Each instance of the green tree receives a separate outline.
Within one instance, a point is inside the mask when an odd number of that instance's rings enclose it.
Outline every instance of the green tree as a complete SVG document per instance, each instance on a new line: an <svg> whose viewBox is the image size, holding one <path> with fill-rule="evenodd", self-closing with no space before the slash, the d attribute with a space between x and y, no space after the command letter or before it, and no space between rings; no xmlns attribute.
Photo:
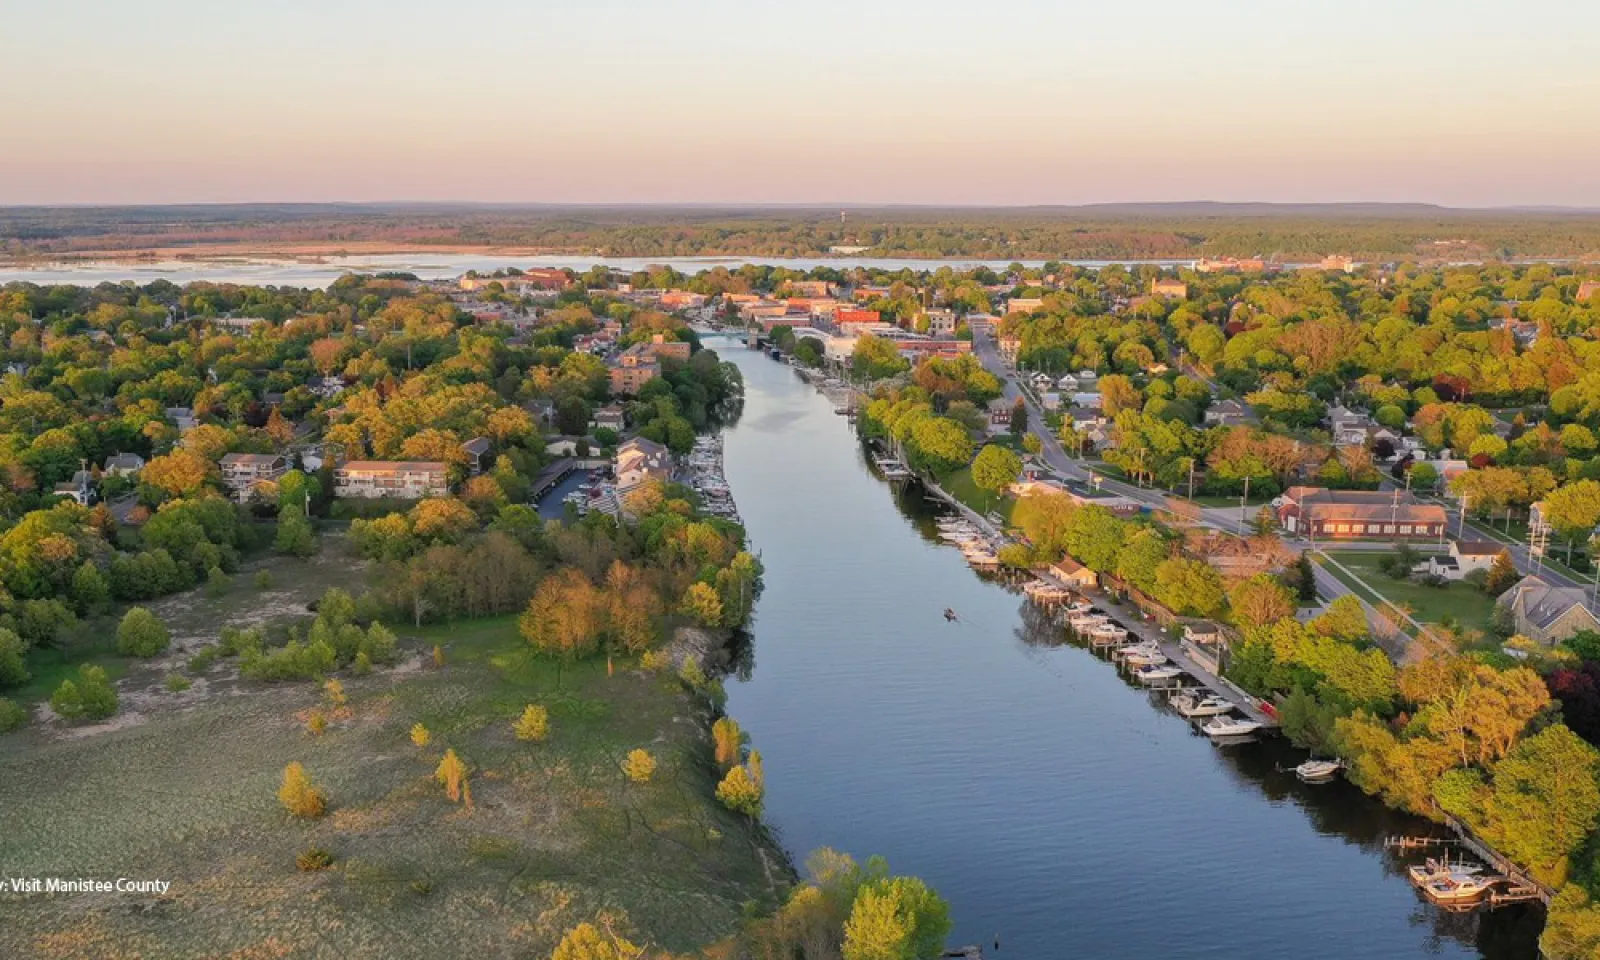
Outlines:
<svg viewBox="0 0 1600 960"><path fill-rule="evenodd" d="M968 463L973 456L972 443L966 431L959 423L944 417L927 417L917 422L912 429L912 441L915 452L924 465L935 473L942 476Z"/></svg>
<svg viewBox="0 0 1600 960"><path fill-rule="evenodd" d="M994 444L989 444L984 446L972 463L971 471L973 480L978 486L992 494L997 494L1009 487L1016 480L1021 468L1020 458L1008 448Z"/></svg>
<svg viewBox="0 0 1600 960"><path fill-rule="evenodd" d="M117 651L125 656L152 657L166 650L170 644L170 634L160 619L144 607L134 607L127 612L120 622L117 631Z"/></svg>
<svg viewBox="0 0 1600 960"><path fill-rule="evenodd" d="M117 710L118 698L103 668L89 664L80 665L77 681L65 678L50 699L52 709L62 718L70 721L83 720L96 721L111 716Z"/></svg>
<svg viewBox="0 0 1600 960"><path fill-rule="evenodd" d="M1226 600L1225 589L1220 577L1212 566L1202 561L1182 558L1173 558L1163 562L1156 570L1155 598L1174 612L1213 618L1223 610Z"/></svg>
<svg viewBox="0 0 1600 960"><path fill-rule="evenodd" d="M844 929L843 960L927 960L941 954L951 927L947 903L919 879L912 877L894 877L866 881L857 891Z"/></svg>
<svg viewBox="0 0 1600 960"><path fill-rule="evenodd" d="M109 605L111 597L111 589L109 581L99 567L92 562L85 562L78 569L73 576L72 591L73 600L79 614L86 616L92 616L102 611Z"/></svg>
<svg viewBox="0 0 1600 960"><path fill-rule="evenodd" d="M0 626L0 688L16 687L25 683L32 677L26 666L26 646L20 637L12 630Z"/></svg>
<svg viewBox="0 0 1600 960"><path fill-rule="evenodd" d="M314 555L317 550L317 541L310 521L297 512L287 511L280 515L274 540L274 548L278 553L305 558Z"/></svg>
<svg viewBox="0 0 1600 960"><path fill-rule="evenodd" d="M1295 611L1294 596L1277 579L1267 574L1258 574L1236 584L1229 593L1229 601L1234 620L1242 627L1255 627L1264 626L1293 615Z"/></svg>

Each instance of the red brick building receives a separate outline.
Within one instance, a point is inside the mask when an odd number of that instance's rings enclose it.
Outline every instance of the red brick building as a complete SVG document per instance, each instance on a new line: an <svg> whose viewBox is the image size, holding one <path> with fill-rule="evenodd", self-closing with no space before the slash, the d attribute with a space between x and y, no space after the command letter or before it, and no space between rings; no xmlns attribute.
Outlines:
<svg viewBox="0 0 1600 960"><path fill-rule="evenodd" d="M1324 488L1296 486L1287 490L1276 509L1280 526L1289 533L1316 538L1363 540L1439 539L1443 536L1448 520L1445 510L1438 505L1421 503L1404 491L1337 491Z"/></svg>

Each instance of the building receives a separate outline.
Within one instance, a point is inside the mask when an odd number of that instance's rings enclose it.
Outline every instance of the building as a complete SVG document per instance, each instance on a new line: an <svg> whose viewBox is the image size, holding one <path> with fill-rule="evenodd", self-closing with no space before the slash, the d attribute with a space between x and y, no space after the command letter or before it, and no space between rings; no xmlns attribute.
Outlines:
<svg viewBox="0 0 1600 960"><path fill-rule="evenodd" d="M690 358L691 344L685 341L673 340L668 340L664 334L655 334L647 347L649 354L654 358L658 360L664 357L679 361L686 361Z"/></svg>
<svg viewBox="0 0 1600 960"><path fill-rule="evenodd" d="M834 323L843 331L847 325L864 324L876 324L881 323L881 316L879 311L856 308L839 308L835 313Z"/></svg>
<svg viewBox="0 0 1600 960"><path fill-rule="evenodd" d="M220 461L222 480L236 500L243 502L249 498L251 492L259 483L275 481L289 470L289 461L285 456L276 454L230 453L223 456Z"/></svg>
<svg viewBox="0 0 1600 960"><path fill-rule="evenodd" d="M1329 255L1320 262L1319 267L1325 271L1338 271L1348 274L1354 273L1357 266L1356 262L1350 257L1345 255Z"/></svg>
<svg viewBox="0 0 1600 960"><path fill-rule="evenodd" d="M1014 404L1002 398L993 399L988 406L990 433L1003 433L1009 431L1012 423L1014 408Z"/></svg>
<svg viewBox="0 0 1600 960"><path fill-rule="evenodd" d="M953 337L957 327L957 317L953 310L941 309L927 310L925 314L927 322L927 332L930 336L939 337Z"/></svg>
<svg viewBox="0 0 1600 960"><path fill-rule="evenodd" d="M792 280L785 282L792 296L811 298L830 298L834 293L835 289L833 284L827 281L817 280Z"/></svg>
<svg viewBox="0 0 1600 960"><path fill-rule="evenodd" d="M487 437L478 437L461 444L462 448L468 458L468 472L470 476L476 476L482 473L484 461L492 449L492 443Z"/></svg>
<svg viewBox="0 0 1600 960"><path fill-rule="evenodd" d="M1005 305L1005 311L1007 315L1015 313L1030 313L1043 308L1045 301L1041 298L1010 298Z"/></svg>
<svg viewBox="0 0 1600 960"><path fill-rule="evenodd" d="M610 391L616 395L636 395L644 384L660 375L660 366L648 344L635 344L622 352L609 370Z"/></svg>
<svg viewBox="0 0 1600 960"><path fill-rule="evenodd" d="M1442 539L1447 523L1447 516L1443 506L1419 503L1413 495L1404 491L1338 491L1317 487L1296 486L1291 488L1275 502L1279 525L1289 533L1313 538L1370 540Z"/></svg>
<svg viewBox="0 0 1600 960"><path fill-rule="evenodd" d="M1098 584L1098 578L1096 573L1070 557L1065 557L1048 568L1051 574L1068 586L1081 590L1094 589Z"/></svg>
<svg viewBox="0 0 1600 960"><path fill-rule="evenodd" d="M670 309L690 309L704 306L708 298L705 294L679 290L672 290L661 294L660 301L662 307Z"/></svg>
<svg viewBox="0 0 1600 960"><path fill-rule="evenodd" d="M593 416L594 426L597 429L603 428L612 430L620 433L625 427L624 409L619 405L607 405L596 410Z"/></svg>
<svg viewBox="0 0 1600 960"><path fill-rule="evenodd" d="M1251 412L1244 404L1237 400L1229 399L1210 405L1204 415L1204 421L1207 426L1220 426L1231 427L1245 424L1251 421Z"/></svg>
<svg viewBox="0 0 1600 960"><path fill-rule="evenodd" d="M236 332L242 332L247 333L257 326L268 324L268 320L261 317L237 317L228 316L211 318L211 323L218 327Z"/></svg>
<svg viewBox="0 0 1600 960"><path fill-rule="evenodd" d="M53 489L53 495L69 498L84 506L88 506L94 498L93 476L86 470L78 470L73 476L71 480L56 484Z"/></svg>
<svg viewBox="0 0 1600 960"><path fill-rule="evenodd" d="M1187 284L1182 281L1174 279L1156 278L1151 281L1150 293L1154 296L1181 299L1186 299L1188 292Z"/></svg>
<svg viewBox="0 0 1600 960"><path fill-rule="evenodd" d="M1448 553L1429 557L1424 563L1417 565L1420 572L1450 580L1462 580L1475 571L1488 571L1500 554L1506 552L1504 545L1493 541L1452 541Z"/></svg>
<svg viewBox="0 0 1600 960"><path fill-rule="evenodd" d="M193 429L198 423L192 408L188 407L170 407L165 409L165 415L177 428L181 432Z"/></svg>
<svg viewBox="0 0 1600 960"><path fill-rule="evenodd" d="M1585 588L1577 587L1557 587L1535 575L1528 575L1498 598L1497 604L1511 610L1515 632L1550 646L1581 631L1600 630L1600 620L1587 605Z"/></svg>
<svg viewBox="0 0 1600 960"><path fill-rule="evenodd" d="M334 471L335 497L418 499L441 496L448 494L448 479L447 464L436 461L349 461L336 466Z"/></svg>
<svg viewBox="0 0 1600 960"><path fill-rule="evenodd" d="M616 489L619 496L624 496L645 483L655 480L665 482L671 478L672 462L670 454L665 446L650 440L636 437L627 441L618 448L615 458Z"/></svg>
<svg viewBox="0 0 1600 960"><path fill-rule="evenodd" d="M112 476L130 476L142 470L146 462L143 457L135 453L123 452L107 457L103 466L103 473Z"/></svg>

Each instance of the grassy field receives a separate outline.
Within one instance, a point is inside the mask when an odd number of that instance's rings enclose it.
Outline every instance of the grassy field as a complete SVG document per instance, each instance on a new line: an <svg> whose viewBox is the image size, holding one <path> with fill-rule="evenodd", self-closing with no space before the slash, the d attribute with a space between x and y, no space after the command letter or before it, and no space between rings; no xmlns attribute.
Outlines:
<svg viewBox="0 0 1600 960"><path fill-rule="evenodd" d="M533 657L510 617L401 633L410 656L399 668L345 679L352 711L319 736L307 732L304 719L321 697L310 682L267 686L230 679L225 661L187 694L149 697L130 720L85 732L39 724L0 740L0 809L7 811L0 852L8 876L162 879L173 882L167 894L0 895L0 957L547 956L566 929L605 910L625 917L625 927L666 949L687 950L732 932L750 903L769 907L787 882L787 869L764 831L714 802L708 708L672 676L601 661L567 664ZM300 761L329 796L330 815L310 822L290 820L274 797L284 767ZM470 764L473 810L450 803L432 775L446 746ZM510 724L530 701L550 709L550 737L537 745L515 739ZM659 765L650 784L632 784L618 766L636 746L651 751ZM294 587L278 582L270 605L288 610L321 590L320 576ZM331 869L301 873L295 856L315 846L334 854ZM415 747L408 732L419 721L433 733L429 747ZM219 610L200 609L185 629L192 638ZM436 643L446 652L442 670L426 654ZM240 576L233 589L250 592L249 576Z"/></svg>
<svg viewBox="0 0 1600 960"><path fill-rule="evenodd" d="M940 485L949 493L971 508L986 516L990 511L998 512L1008 524L1016 500L1008 496L1001 496L981 488L972 480L970 468L962 468L955 471L940 481Z"/></svg>
<svg viewBox="0 0 1600 960"><path fill-rule="evenodd" d="M1391 602L1409 607L1415 619L1423 623L1438 623L1450 618L1466 627L1485 631L1489 629L1494 602L1488 595L1463 582L1453 582L1440 589L1413 582L1396 580L1379 570L1378 561L1387 554L1380 552L1340 551L1330 551L1331 556L1353 572L1363 581ZM1326 568L1369 603L1372 597L1336 566L1329 564Z"/></svg>

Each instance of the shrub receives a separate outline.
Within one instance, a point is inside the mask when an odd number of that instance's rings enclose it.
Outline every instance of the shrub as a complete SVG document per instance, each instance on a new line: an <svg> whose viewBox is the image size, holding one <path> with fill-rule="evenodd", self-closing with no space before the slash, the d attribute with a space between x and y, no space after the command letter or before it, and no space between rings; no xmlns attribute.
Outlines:
<svg viewBox="0 0 1600 960"><path fill-rule="evenodd" d="M148 658L163 652L170 645L170 635L163 623L153 614L143 607L134 607L125 614L117 629L117 649L122 655Z"/></svg>
<svg viewBox="0 0 1600 960"><path fill-rule="evenodd" d="M262 570L255 574L253 581L254 585L257 589L264 590L270 588L273 582L272 573L268 570Z"/></svg>
<svg viewBox="0 0 1600 960"><path fill-rule="evenodd" d="M31 599L21 603L16 628L18 634L32 646L48 646L54 644L61 633L75 626L79 620L73 610L57 599Z"/></svg>
<svg viewBox="0 0 1600 960"><path fill-rule="evenodd" d="M336 655L331 647L320 641L304 644L292 640L284 647L269 653L253 651L246 654L241 665L241 671L245 676L270 682L298 679L314 679L332 671L336 665Z"/></svg>
<svg viewBox="0 0 1600 960"><path fill-rule="evenodd" d="M640 664L643 669L654 671L659 671L666 668L670 661L669 656L663 651L650 650L641 655Z"/></svg>
<svg viewBox="0 0 1600 960"><path fill-rule="evenodd" d="M313 847L302 852L296 858L296 867L303 872L312 872L327 869L333 862L333 855L323 848Z"/></svg>
<svg viewBox="0 0 1600 960"><path fill-rule="evenodd" d="M695 657L687 657L680 668L679 676L685 685L695 690L699 690L707 684L707 678Z"/></svg>
<svg viewBox="0 0 1600 960"><path fill-rule="evenodd" d="M20 705L9 699L0 698L0 733L6 733L24 726L28 721L28 711Z"/></svg>
<svg viewBox="0 0 1600 960"><path fill-rule="evenodd" d="M370 674L373 668L372 660L366 651L360 651L357 655L351 666L353 674L357 676L364 676Z"/></svg>
<svg viewBox="0 0 1600 960"><path fill-rule="evenodd" d="M313 784L303 765L298 762L292 762L285 767L283 781L276 795L291 816L304 819L312 819L322 816L326 810L326 795Z"/></svg>
<svg viewBox="0 0 1600 960"><path fill-rule="evenodd" d="M26 645L19 635L10 629L0 628L0 688L20 686L28 681L31 675L26 666Z"/></svg>
<svg viewBox="0 0 1600 960"><path fill-rule="evenodd" d="M642 749L635 749L629 753L622 766L625 773L632 782L642 784L650 781L656 768L656 761L651 754Z"/></svg>
<svg viewBox="0 0 1600 960"><path fill-rule="evenodd" d="M306 730L315 736L319 736L327 730L328 722L326 714L320 709L312 709L306 718Z"/></svg>
<svg viewBox="0 0 1600 960"><path fill-rule="evenodd" d="M221 653L220 647L216 645L210 645L205 647L188 659L185 667L192 673L201 673L210 667Z"/></svg>
<svg viewBox="0 0 1600 960"><path fill-rule="evenodd" d="M514 726L514 731L518 739L528 741L543 741L549 733L548 709L540 705L528 704L524 711Z"/></svg>
<svg viewBox="0 0 1600 960"><path fill-rule="evenodd" d="M224 572L220 566L212 566L207 573L206 591L209 596L215 597L223 595L231 585L232 579Z"/></svg>
<svg viewBox="0 0 1600 960"><path fill-rule="evenodd" d="M412 727L410 733L410 738L414 745L421 747L427 747L431 741L431 734L423 724L419 722Z"/></svg>
<svg viewBox="0 0 1600 960"><path fill-rule="evenodd" d="M167 676L164 683L165 688L170 692L179 693L189 690L192 685L191 681L187 678L179 674L172 674Z"/></svg>
<svg viewBox="0 0 1600 960"><path fill-rule="evenodd" d="M118 704L118 697L103 668L90 664L80 666L78 680L64 679L51 698L51 707L59 716L70 721L84 720L97 721L115 714Z"/></svg>
<svg viewBox="0 0 1600 960"><path fill-rule="evenodd" d="M463 789L467 774L467 767L452 748L447 750L435 772L435 778L445 789L447 797L453 802L461 802L463 795Z"/></svg>
<svg viewBox="0 0 1600 960"><path fill-rule="evenodd" d="M761 809L764 790L744 765L735 765L718 785L715 792L716 798L731 810L753 817L759 816Z"/></svg>

